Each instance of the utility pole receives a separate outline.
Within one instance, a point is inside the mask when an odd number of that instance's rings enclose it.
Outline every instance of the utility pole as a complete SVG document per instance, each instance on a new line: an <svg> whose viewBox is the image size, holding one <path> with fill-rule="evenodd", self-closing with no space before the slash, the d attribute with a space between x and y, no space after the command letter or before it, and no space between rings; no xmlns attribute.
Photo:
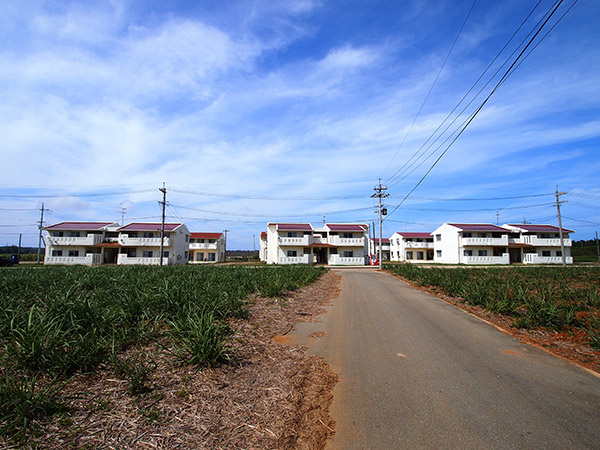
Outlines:
<svg viewBox="0 0 600 450"><path fill-rule="evenodd" d="M498 212L497 210L496 215L497 227L499 224L499 210Z"/></svg>
<svg viewBox="0 0 600 450"><path fill-rule="evenodd" d="M563 236L563 231L561 218L560 205L567 201L559 201L559 197L566 194L566 192L559 193L558 189L558 185L556 185L556 190L555 194L556 198L556 204L558 216L559 231L561 247L561 251L562 265L566 267L565 254Z"/></svg>
<svg viewBox="0 0 600 450"><path fill-rule="evenodd" d="M224 248L223 252L224 258L224 263L226 260L227 242L227 233L231 230L225 229L224 232L225 239L224 240Z"/></svg>
<svg viewBox="0 0 600 450"><path fill-rule="evenodd" d="M123 206L122 202L120 205L119 211L117 211L121 213L121 226L124 226L124 216L127 210L127 208Z"/></svg>
<svg viewBox="0 0 600 450"><path fill-rule="evenodd" d="M45 210L46 211L50 212L50 210L44 208L44 203L42 203L41 210L40 208L41 214L39 224L39 236L37 252L37 264L41 263L40 262L41 245L42 239L43 226L44 218L43 220L44 214Z"/></svg>
<svg viewBox="0 0 600 450"><path fill-rule="evenodd" d="M255 239L255 235L253 235L253 251L256 251Z"/></svg>
<svg viewBox="0 0 600 450"><path fill-rule="evenodd" d="M597 230L595 234L596 238L597 253L598 259L599 264L600 262L600 248L598 238L598 232Z"/></svg>
<svg viewBox="0 0 600 450"><path fill-rule="evenodd" d="M161 233L160 248L160 266L164 265L163 264L164 237L165 221L165 210L167 202L166 201L166 196L167 192L164 181L163 183L163 187L158 190L163 193L163 201L158 203L162 205Z"/></svg>
<svg viewBox="0 0 600 450"><path fill-rule="evenodd" d="M20 232L19 237L19 241L18 250L17 254L19 258L20 257L21 251L22 238L22 234ZM597 233L596 234L597 236Z"/></svg>
<svg viewBox="0 0 600 450"><path fill-rule="evenodd" d="M376 247L376 232L375 223L376 222L372 221L372 239L370 235L370 241L371 257L372 257L377 254ZM373 265L373 263L371 260L371 265Z"/></svg>
<svg viewBox="0 0 600 450"><path fill-rule="evenodd" d="M382 270L382 198L390 197L388 193L384 193L383 191L387 190L387 187L381 185L381 178L379 178L378 186L375 186L374 189L377 192L370 197L373 198L378 198L378 207L379 229L379 269Z"/></svg>

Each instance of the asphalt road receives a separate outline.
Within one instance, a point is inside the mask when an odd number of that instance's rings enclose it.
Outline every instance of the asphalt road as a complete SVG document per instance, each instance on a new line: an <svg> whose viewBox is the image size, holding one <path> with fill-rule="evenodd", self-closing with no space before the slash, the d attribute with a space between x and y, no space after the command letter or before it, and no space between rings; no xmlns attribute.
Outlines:
<svg viewBox="0 0 600 450"><path fill-rule="evenodd" d="M299 324L292 333L292 340L309 345L309 352L324 357L341 379L334 391L334 400L330 412L336 421L336 433L326 449L417 449L421 448L476 449L600 449L600 378L578 367L532 346L526 345L469 315L384 273L360 270L339 270L343 278L341 295L317 324ZM313 331L324 331L326 336L314 339L306 337Z"/></svg>

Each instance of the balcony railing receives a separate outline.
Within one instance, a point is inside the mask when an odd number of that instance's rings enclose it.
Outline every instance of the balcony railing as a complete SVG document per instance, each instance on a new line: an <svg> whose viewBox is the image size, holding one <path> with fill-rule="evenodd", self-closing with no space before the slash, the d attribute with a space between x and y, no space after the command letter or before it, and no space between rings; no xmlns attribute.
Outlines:
<svg viewBox="0 0 600 450"><path fill-rule="evenodd" d="M346 257L339 255L330 255L328 263L330 265L366 265L365 256L360 256Z"/></svg>
<svg viewBox="0 0 600 450"><path fill-rule="evenodd" d="M160 257L130 257L126 254L118 254L117 264L122 265L160 265ZM163 265L169 265L169 258L164 256L163 261Z"/></svg>
<svg viewBox="0 0 600 450"><path fill-rule="evenodd" d="M365 237L357 238L345 238L338 235L334 235L329 237L329 243L333 245L342 247L357 246L361 246L361 247L365 245Z"/></svg>
<svg viewBox="0 0 600 450"><path fill-rule="evenodd" d="M562 256L540 256L535 253L526 253L523 259L523 263L528 264L562 264ZM565 256L565 264L573 264L573 258L570 256Z"/></svg>
<svg viewBox="0 0 600 450"><path fill-rule="evenodd" d="M147 247L160 247L160 243L161 241L160 237L153 238L135 237L130 237L126 235L120 235L118 240L119 244L124 246ZM170 238L166 236L163 240L163 247L170 247Z"/></svg>
<svg viewBox="0 0 600 450"><path fill-rule="evenodd" d="M405 243L405 248L429 248L433 249L434 247L434 243L432 242L414 242L408 241L406 242Z"/></svg>
<svg viewBox="0 0 600 450"><path fill-rule="evenodd" d="M217 248L217 244L216 242L214 243L190 243L189 245L189 249L207 249L216 250Z"/></svg>
<svg viewBox="0 0 600 450"><path fill-rule="evenodd" d="M311 259L309 259L313 256L307 254L305 255L293 257L289 256L280 256L279 259L278 263L281 264L311 264Z"/></svg>
<svg viewBox="0 0 600 450"><path fill-rule="evenodd" d="M61 236L52 236L50 235L46 236L46 243L53 246L71 245L72 246L91 246L103 242L103 236L100 234L90 234L86 236L75 237Z"/></svg>
<svg viewBox="0 0 600 450"><path fill-rule="evenodd" d="M561 247L560 238L541 238L536 236L524 235L519 239L520 243L528 244L533 246L546 247ZM572 240L568 238L564 238L563 243L565 247L572 247Z"/></svg>
<svg viewBox="0 0 600 450"><path fill-rule="evenodd" d="M54 264L77 265L85 265L89 266L102 264L102 258L101 254L87 254L84 256L79 257L59 256L49 256L45 257L44 264Z"/></svg>
<svg viewBox="0 0 600 450"><path fill-rule="evenodd" d="M482 237L478 237L462 238L462 245L465 246L508 246L508 235L504 235L500 238Z"/></svg>
<svg viewBox="0 0 600 450"><path fill-rule="evenodd" d="M288 246L310 246L312 236L306 235L305 236L293 237L287 237L279 236L279 245Z"/></svg>
<svg viewBox="0 0 600 450"><path fill-rule="evenodd" d="M466 264L509 264L510 262L509 253L503 253L502 256L463 256L463 263Z"/></svg>

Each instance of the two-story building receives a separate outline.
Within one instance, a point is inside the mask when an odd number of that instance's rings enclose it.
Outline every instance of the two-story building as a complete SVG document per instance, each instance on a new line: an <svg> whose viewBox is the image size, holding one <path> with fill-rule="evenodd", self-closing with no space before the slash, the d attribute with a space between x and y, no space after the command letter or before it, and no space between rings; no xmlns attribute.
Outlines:
<svg viewBox="0 0 600 450"><path fill-rule="evenodd" d="M116 262L117 251L111 249L109 243L118 236L119 223L114 222L63 222L43 228L47 233L44 240L46 249L45 251L44 264L63 264L98 265L106 263Z"/></svg>
<svg viewBox="0 0 600 450"><path fill-rule="evenodd" d="M390 238L390 246L391 260L394 261L417 263L434 262L434 247L433 238L429 232L395 232Z"/></svg>
<svg viewBox="0 0 600 450"><path fill-rule="evenodd" d="M496 225L488 224L468 224L444 223L431 234L434 239L434 259L435 263L458 264L509 264L508 237L510 230Z"/></svg>
<svg viewBox="0 0 600 450"><path fill-rule="evenodd" d="M562 253L560 237L560 230L557 226L534 224L504 224L503 227L509 229L509 241L508 250L511 263L538 264L558 264L562 263ZM563 228L563 245L565 256L565 264L573 264L573 259L571 253L572 241L568 234L575 232L569 229Z"/></svg>
<svg viewBox="0 0 600 450"><path fill-rule="evenodd" d="M161 223L134 223L121 227L115 222L63 222L43 228L47 233L45 240L46 247L45 264L81 264L85 265L118 264L126 265L137 264L149 265L160 264L161 232ZM169 223L164 225L163 254L163 264L187 264L189 248L189 233L185 225L180 223Z"/></svg>
<svg viewBox="0 0 600 450"><path fill-rule="evenodd" d="M189 251L189 263L206 263L225 262L225 251L226 253L224 233L198 232L192 232L190 236Z"/></svg>
<svg viewBox="0 0 600 450"><path fill-rule="evenodd" d="M363 265L367 263L368 251L368 226L363 224L326 224L321 227L314 227L308 223L268 223L266 237L266 262L270 264L316 264L339 265Z"/></svg>
<svg viewBox="0 0 600 450"><path fill-rule="evenodd" d="M261 261L266 262L267 260L267 232L262 231L260 235L259 259Z"/></svg>

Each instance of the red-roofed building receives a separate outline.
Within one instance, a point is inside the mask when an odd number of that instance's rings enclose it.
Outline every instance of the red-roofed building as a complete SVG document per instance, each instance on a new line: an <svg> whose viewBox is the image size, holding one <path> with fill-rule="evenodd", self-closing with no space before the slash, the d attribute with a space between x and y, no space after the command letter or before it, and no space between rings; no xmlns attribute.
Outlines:
<svg viewBox="0 0 600 450"><path fill-rule="evenodd" d="M120 228L118 241L120 246L117 264L128 265L159 265L161 261L161 223L132 223ZM189 257L189 246L190 234L184 223L164 223L164 231L162 261L163 265L180 264L187 264Z"/></svg>
<svg viewBox="0 0 600 450"><path fill-rule="evenodd" d="M389 261L391 257L390 238L381 238L382 256L382 261ZM379 257L379 242L380 242L379 238L374 238L376 239L370 238L370 248L369 253L372 255L376 255L375 259Z"/></svg>
<svg viewBox="0 0 600 450"><path fill-rule="evenodd" d="M266 235L261 235L261 247L260 258L270 264L317 264L340 265L365 265L368 255L368 226L363 224L326 224L321 227L315 227L307 223L268 223Z"/></svg>
<svg viewBox="0 0 600 450"><path fill-rule="evenodd" d="M572 241L568 236L575 231L563 227L563 248L561 248L560 231L558 227L552 225L538 224L506 224L502 226L512 231L509 235L509 252L511 262L521 262L525 264L561 264L563 259L562 254L564 248L565 264L572 264L573 260L571 254Z"/></svg>
<svg viewBox="0 0 600 450"><path fill-rule="evenodd" d="M190 251L190 263L207 263L224 262L226 249L225 237L224 233L198 232L192 232L190 238L190 243L189 247Z"/></svg>
<svg viewBox="0 0 600 450"><path fill-rule="evenodd" d="M434 249L433 238L430 233L424 232L395 232L390 238L390 259L394 261L417 263L433 262L434 258Z"/></svg>

